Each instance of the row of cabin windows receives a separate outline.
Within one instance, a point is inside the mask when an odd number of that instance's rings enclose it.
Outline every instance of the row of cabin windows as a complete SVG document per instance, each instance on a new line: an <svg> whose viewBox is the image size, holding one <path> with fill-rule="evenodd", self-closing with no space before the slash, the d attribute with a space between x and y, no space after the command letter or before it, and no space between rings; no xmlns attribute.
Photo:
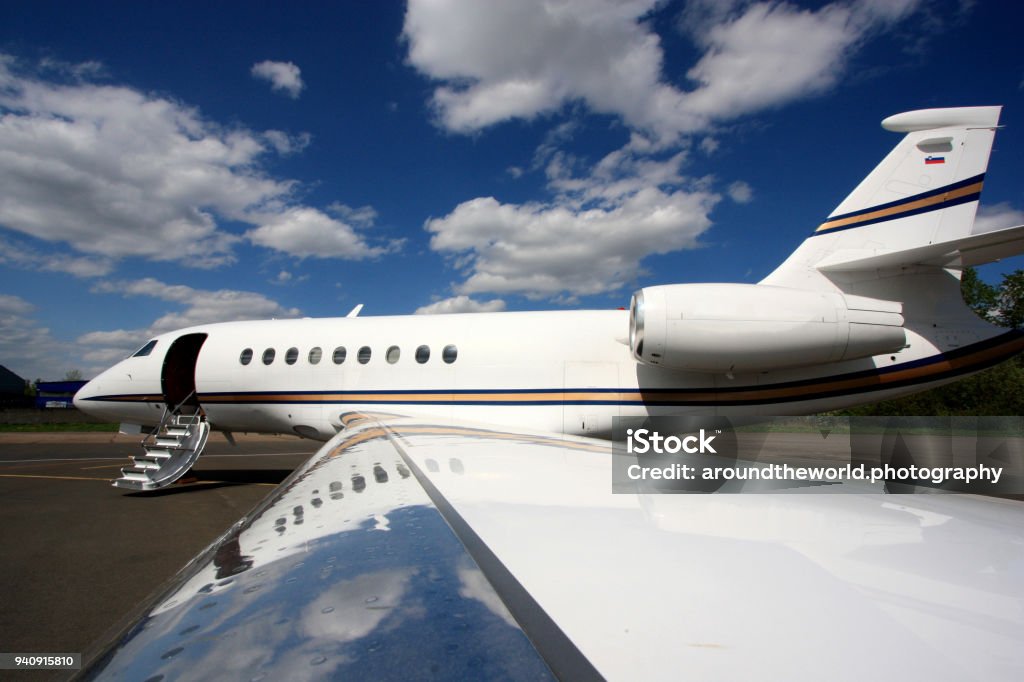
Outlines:
<svg viewBox="0 0 1024 682"><path fill-rule="evenodd" d="M450 344L443 348L441 356L444 363L451 364L455 362L458 352L456 346ZM414 356L417 363L423 364L429 361L431 354L430 346L422 345L416 349ZM390 365L398 362L401 356L401 349L397 346L390 346L385 353L385 359ZM324 354L320 347L314 347L307 353L307 360L310 365L318 365ZM343 345L334 349L332 356L333 363L337 365L343 364L347 357L347 350ZM371 348L363 345L357 352L356 357L359 364L366 364L370 361L372 353ZM293 366L299 359L299 350L295 346L285 351L285 363ZM271 365L276 357L276 349L268 348L263 351L262 360L263 365ZM241 365L249 365L253 358L253 349L247 348L241 352L239 359Z"/></svg>

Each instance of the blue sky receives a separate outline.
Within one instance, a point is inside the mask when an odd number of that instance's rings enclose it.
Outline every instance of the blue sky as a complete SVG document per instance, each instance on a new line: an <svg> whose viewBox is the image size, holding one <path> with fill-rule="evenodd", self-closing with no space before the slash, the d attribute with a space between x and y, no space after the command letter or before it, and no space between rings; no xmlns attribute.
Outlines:
<svg viewBox="0 0 1024 682"><path fill-rule="evenodd" d="M430 2L268 3L0 3L0 363L28 378L55 379L74 367L91 376L159 333L196 323L247 318L343 315L360 302L366 315L451 311L620 307L636 287L669 282L758 281L799 244L898 140L877 125L890 114L917 108L1001 104L1005 106L979 217L988 228L1024 223L1024 58L1017 33L1024 13L1013 2L846 0L816 2L555 0L434 0ZM1016 259L988 267L989 279L1024 265Z"/></svg>

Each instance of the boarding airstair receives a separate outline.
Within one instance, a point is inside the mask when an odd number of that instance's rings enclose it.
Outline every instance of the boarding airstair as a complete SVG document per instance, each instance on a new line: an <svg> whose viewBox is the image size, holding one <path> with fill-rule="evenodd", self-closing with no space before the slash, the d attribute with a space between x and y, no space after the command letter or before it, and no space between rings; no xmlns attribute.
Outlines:
<svg viewBox="0 0 1024 682"><path fill-rule="evenodd" d="M193 395L189 396L173 409L165 408L160 424L142 440L144 454L132 456L133 466L121 468L121 477L112 482L115 487L138 491L155 490L172 484L190 469L202 452L209 436L210 426L197 406L188 404Z"/></svg>

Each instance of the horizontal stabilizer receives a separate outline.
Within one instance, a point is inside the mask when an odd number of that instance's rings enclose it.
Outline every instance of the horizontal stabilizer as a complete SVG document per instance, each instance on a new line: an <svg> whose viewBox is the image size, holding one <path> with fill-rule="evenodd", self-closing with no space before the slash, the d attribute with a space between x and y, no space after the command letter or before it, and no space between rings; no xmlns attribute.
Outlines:
<svg viewBox="0 0 1024 682"><path fill-rule="evenodd" d="M844 250L833 252L815 265L816 269L824 273L833 272L862 271L897 268L918 265L956 268L981 265L1024 253L1024 225L1007 228L917 247L887 252L882 251Z"/></svg>

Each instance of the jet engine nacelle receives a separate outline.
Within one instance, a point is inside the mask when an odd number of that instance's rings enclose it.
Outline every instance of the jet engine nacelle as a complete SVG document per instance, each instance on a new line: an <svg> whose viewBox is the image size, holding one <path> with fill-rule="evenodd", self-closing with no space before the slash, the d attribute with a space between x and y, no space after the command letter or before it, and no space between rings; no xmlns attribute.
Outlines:
<svg viewBox="0 0 1024 682"><path fill-rule="evenodd" d="M739 284L680 284L644 288L633 295L630 313L630 346L634 356L646 364L679 370L720 373L769 371L850 360L898 351L906 346L901 303L830 292L820 292L772 286Z"/></svg>

